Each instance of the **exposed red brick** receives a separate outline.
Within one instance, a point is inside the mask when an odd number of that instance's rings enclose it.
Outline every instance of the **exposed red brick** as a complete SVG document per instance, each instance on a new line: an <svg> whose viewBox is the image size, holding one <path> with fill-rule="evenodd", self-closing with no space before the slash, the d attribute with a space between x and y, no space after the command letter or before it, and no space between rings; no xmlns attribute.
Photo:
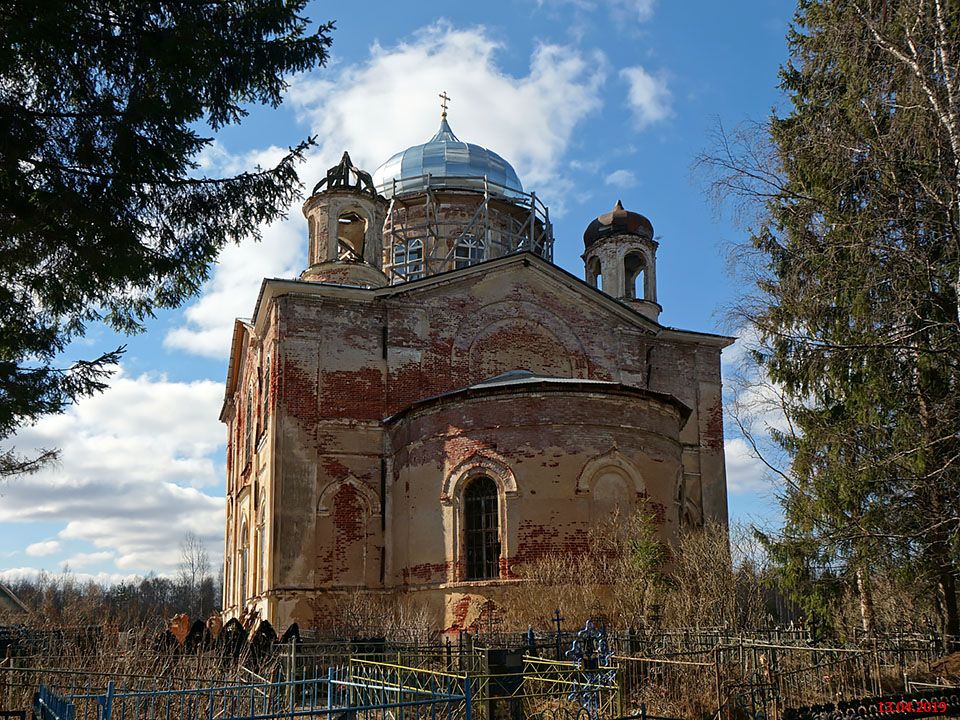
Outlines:
<svg viewBox="0 0 960 720"><path fill-rule="evenodd" d="M722 402L718 401L709 408L706 414L706 427L701 440L701 445L712 450L723 450L723 413Z"/></svg>

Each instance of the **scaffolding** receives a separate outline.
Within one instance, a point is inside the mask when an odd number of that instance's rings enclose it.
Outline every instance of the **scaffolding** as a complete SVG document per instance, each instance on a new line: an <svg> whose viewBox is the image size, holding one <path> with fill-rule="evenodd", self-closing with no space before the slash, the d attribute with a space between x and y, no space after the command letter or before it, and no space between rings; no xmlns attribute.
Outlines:
<svg viewBox="0 0 960 720"><path fill-rule="evenodd" d="M395 180L383 232L383 269L392 284L458 269L517 252L530 251L550 261L553 256L553 236L548 209L536 195L507 187L486 178L426 175L419 178L403 178L402 183L414 182L418 190L404 193Z"/></svg>

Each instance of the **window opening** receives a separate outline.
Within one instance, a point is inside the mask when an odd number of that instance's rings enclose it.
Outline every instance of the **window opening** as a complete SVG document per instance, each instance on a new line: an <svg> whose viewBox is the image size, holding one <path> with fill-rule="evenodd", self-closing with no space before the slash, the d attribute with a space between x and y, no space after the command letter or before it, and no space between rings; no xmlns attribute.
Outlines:
<svg viewBox="0 0 960 720"><path fill-rule="evenodd" d="M257 535L256 539L258 560L257 565L257 594L262 593L264 588L265 564L265 553L264 542L265 538L264 527L264 522L263 495L260 500L261 505L258 516Z"/></svg>
<svg viewBox="0 0 960 720"><path fill-rule="evenodd" d="M252 382L248 389L246 408L246 441L245 456L247 463L251 460L254 441L254 415L253 410L254 406L253 399L253 388Z"/></svg>
<svg viewBox="0 0 960 720"><path fill-rule="evenodd" d="M645 295L643 287L643 279L646 266L645 259L641 254L635 253L630 253L624 259L624 270L626 282L626 297L633 299L645 299ZM640 291L638 294L638 285Z"/></svg>
<svg viewBox="0 0 960 720"><path fill-rule="evenodd" d="M470 234L464 234L457 242L454 253L455 268L460 269L481 262L485 259L485 250L483 242L478 238Z"/></svg>
<svg viewBox="0 0 960 720"><path fill-rule="evenodd" d="M499 532L498 495L496 483L490 477L480 477L470 483L464 494L464 514L466 561L466 580L490 579L499 577L500 544Z"/></svg>
<svg viewBox="0 0 960 720"><path fill-rule="evenodd" d="M586 280L593 288L601 288L601 282L602 278L601 269L601 264L598 258L594 257L588 261L586 269Z"/></svg>
<svg viewBox="0 0 960 720"><path fill-rule="evenodd" d="M402 280L413 280L423 277L423 252L423 240L416 238L403 243L396 243L393 247L393 273Z"/></svg>
<svg viewBox="0 0 960 720"><path fill-rule="evenodd" d="M231 558L232 558L234 551L232 543L232 536L228 521L228 526L226 534L226 547L224 565L223 594L223 606L226 607L233 603L233 580L231 572L232 568ZM228 512L228 518L232 523L232 507Z"/></svg>
<svg viewBox="0 0 960 720"><path fill-rule="evenodd" d="M262 430L266 430L269 414L270 393L271 373L271 359L268 354L265 365L261 393L262 406L261 415Z"/></svg>
<svg viewBox="0 0 960 720"><path fill-rule="evenodd" d="M354 212L348 212L339 216L337 225L338 239L338 257L340 261L357 262L363 261L365 235L367 225L366 221Z"/></svg>
<svg viewBox="0 0 960 720"><path fill-rule="evenodd" d="M240 573L238 593L239 603L241 606L246 602L247 592L248 565L249 557L249 535L246 520L244 520L241 527L241 546L239 562L240 566Z"/></svg>

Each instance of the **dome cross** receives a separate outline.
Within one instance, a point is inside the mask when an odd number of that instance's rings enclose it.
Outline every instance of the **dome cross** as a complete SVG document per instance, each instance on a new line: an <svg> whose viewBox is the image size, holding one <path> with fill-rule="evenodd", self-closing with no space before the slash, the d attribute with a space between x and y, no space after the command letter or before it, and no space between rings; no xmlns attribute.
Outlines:
<svg viewBox="0 0 960 720"><path fill-rule="evenodd" d="M439 96L442 100L441 105L442 109L442 113L441 117L446 119L447 115L448 103L451 99L444 91L439 94Z"/></svg>

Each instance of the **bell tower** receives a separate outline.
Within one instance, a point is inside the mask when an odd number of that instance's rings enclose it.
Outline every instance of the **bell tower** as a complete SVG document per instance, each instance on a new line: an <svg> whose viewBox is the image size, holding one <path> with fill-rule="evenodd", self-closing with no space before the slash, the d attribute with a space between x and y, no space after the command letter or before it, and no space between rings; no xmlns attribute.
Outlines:
<svg viewBox="0 0 960 720"><path fill-rule="evenodd" d="M657 321L662 308L657 301L656 274L656 251L659 245L653 238L653 226L645 216L624 209L619 199L612 211L600 216L591 222L584 233L585 253L581 256L585 264L585 278L588 283L633 308L650 319Z"/></svg>
<svg viewBox="0 0 960 720"><path fill-rule="evenodd" d="M344 152L340 163L327 171L326 177L316 185L303 207L309 230L308 268L300 275L302 280L366 287L383 287L388 282L381 269L382 257L382 231L388 202L376 192L370 175L353 165L348 153Z"/></svg>

